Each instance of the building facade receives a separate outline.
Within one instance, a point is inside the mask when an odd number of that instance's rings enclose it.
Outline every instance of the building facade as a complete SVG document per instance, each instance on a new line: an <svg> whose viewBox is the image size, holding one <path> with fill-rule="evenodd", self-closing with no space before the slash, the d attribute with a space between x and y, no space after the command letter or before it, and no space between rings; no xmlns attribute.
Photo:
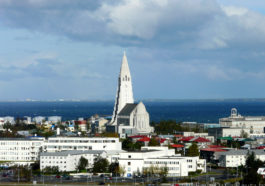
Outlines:
<svg viewBox="0 0 265 186"><path fill-rule="evenodd" d="M13 162L17 164L29 164L34 162L39 159L39 155L42 150L42 149L44 142L44 138L1 138L0 141L0 161L9 162Z"/></svg>
<svg viewBox="0 0 265 186"><path fill-rule="evenodd" d="M50 137L44 144L43 151L48 152L55 152L69 150L121 150L121 143L118 138L110 138L90 137L92 138L86 137Z"/></svg>
<svg viewBox="0 0 265 186"><path fill-rule="evenodd" d="M153 127L150 127L150 124L149 115L143 103L141 102L137 104L126 104L124 108L120 111L117 117L118 133L121 134L130 134L128 135L135 134L147 134L153 132Z"/></svg>
<svg viewBox="0 0 265 186"><path fill-rule="evenodd" d="M127 58L125 52L122 61L122 63L118 80L118 85L115 102L111 124L115 126L116 124L117 126L117 117L118 113L122 110L125 105L129 103L134 103L133 93L132 84L132 80L128 63Z"/></svg>
<svg viewBox="0 0 265 186"><path fill-rule="evenodd" d="M64 171L68 172L76 170L79 163L80 158L83 157L88 160L88 164L87 169L92 168L94 163L99 157L106 158L106 152L104 151L96 151L98 150L92 151L94 150L88 151L83 151L78 150L74 151L70 151L52 152L45 152L40 154L40 167L41 171L48 167L58 167L58 170L62 172Z"/></svg>
<svg viewBox="0 0 265 186"><path fill-rule="evenodd" d="M145 169L149 169L150 167L157 168L167 168L168 172L168 176L187 176L189 172L194 172L197 170L201 170L204 172L206 169L206 161L201 159L198 157L182 157L179 155L175 155L174 149L168 149L168 147L142 147L141 151L137 152L127 152L121 153L118 161L120 166L124 168L126 177L131 177L131 176L144 173Z"/></svg>
<svg viewBox="0 0 265 186"><path fill-rule="evenodd" d="M250 131L250 133L257 133L255 134L261 133L265 133L265 117L263 116L240 116L242 115L238 114L237 109L233 108L231 111L231 115L228 117L219 119L219 124L220 122L221 127L225 127L245 129Z"/></svg>

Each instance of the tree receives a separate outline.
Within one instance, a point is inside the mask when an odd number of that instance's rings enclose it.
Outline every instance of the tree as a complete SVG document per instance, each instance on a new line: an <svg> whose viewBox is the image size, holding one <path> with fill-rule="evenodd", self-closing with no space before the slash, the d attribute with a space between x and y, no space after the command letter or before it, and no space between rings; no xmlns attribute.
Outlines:
<svg viewBox="0 0 265 186"><path fill-rule="evenodd" d="M115 162L113 164L112 162L109 166L109 172L113 173L112 174L112 176L117 176L119 172L119 163Z"/></svg>
<svg viewBox="0 0 265 186"><path fill-rule="evenodd" d="M14 168L14 178L17 180L25 181L27 182L31 180L31 169L30 171L29 167L25 166L17 166L15 167Z"/></svg>
<svg viewBox="0 0 265 186"><path fill-rule="evenodd" d="M43 171L44 174L59 174L59 170L58 166L48 166L44 168Z"/></svg>
<svg viewBox="0 0 265 186"><path fill-rule="evenodd" d="M108 160L104 158L101 158L97 159L94 163L92 170L93 173L104 173L108 172L109 164Z"/></svg>
<svg viewBox="0 0 265 186"><path fill-rule="evenodd" d="M168 181L167 180L166 178L168 173L168 168L165 166L163 167L158 168L160 169L159 172L160 178L162 178L162 182L164 183Z"/></svg>
<svg viewBox="0 0 265 186"><path fill-rule="evenodd" d="M133 145L134 145L131 139L129 138L125 138L127 139L123 140L122 145L122 149L127 150L132 150L133 149Z"/></svg>
<svg viewBox="0 0 265 186"><path fill-rule="evenodd" d="M187 156L199 156L199 152L198 147L196 143L191 143L193 144L189 147L188 151Z"/></svg>
<svg viewBox="0 0 265 186"><path fill-rule="evenodd" d="M149 146L160 146L159 142L158 141L155 137L152 137L149 142L148 145Z"/></svg>
<svg viewBox="0 0 265 186"><path fill-rule="evenodd" d="M259 185L259 184L262 179L261 174L260 176L257 172L258 168L264 166L264 162L263 162L255 157L255 153L253 151L250 153L248 153L245 165L243 168L243 173L244 175L243 180L244 184L254 184Z"/></svg>
<svg viewBox="0 0 265 186"><path fill-rule="evenodd" d="M111 163L109 166L109 172L111 172L113 176L120 176L124 175L125 171L125 168L119 165L119 163L115 162L116 163Z"/></svg>
<svg viewBox="0 0 265 186"><path fill-rule="evenodd" d="M242 129L240 135L240 137L244 138L248 138L248 133L246 132Z"/></svg>
<svg viewBox="0 0 265 186"><path fill-rule="evenodd" d="M82 156L81 157L79 160L79 162L77 166L77 170L80 171L86 169L86 168L88 164L88 160Z"/></svg>

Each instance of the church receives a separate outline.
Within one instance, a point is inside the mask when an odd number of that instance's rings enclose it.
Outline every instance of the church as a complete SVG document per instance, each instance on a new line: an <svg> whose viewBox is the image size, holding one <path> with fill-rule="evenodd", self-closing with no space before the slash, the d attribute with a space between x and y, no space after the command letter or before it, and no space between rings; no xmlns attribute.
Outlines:
<svg viewBox="0 0 265 186"><path fill-rule="evenodd" d="M123 57L119 76L118 81L118 85L115 102L112 119L107 127L107 131L112 132L118 132L120 136L132 135L139 134L148 134L154 131L153 127L150 127L150 122L149 115L143 103L144 102L134 103L132 83L132 80L127 59L125 52Z"/></svg>

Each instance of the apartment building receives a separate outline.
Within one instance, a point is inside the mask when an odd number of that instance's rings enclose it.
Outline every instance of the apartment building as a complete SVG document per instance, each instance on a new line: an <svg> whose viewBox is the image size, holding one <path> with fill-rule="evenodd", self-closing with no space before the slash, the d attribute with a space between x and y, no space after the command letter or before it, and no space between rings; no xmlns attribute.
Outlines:
<svg viewBox="0 0 265 186"><path fill-rule="evenodd" d="M0 161L9 162L16 162L16 164L28 164L33 162L39 159L39 155L42 149L44 142L44 138L37 137L33 137L31 138L1 138L0 141Z"/></svg>

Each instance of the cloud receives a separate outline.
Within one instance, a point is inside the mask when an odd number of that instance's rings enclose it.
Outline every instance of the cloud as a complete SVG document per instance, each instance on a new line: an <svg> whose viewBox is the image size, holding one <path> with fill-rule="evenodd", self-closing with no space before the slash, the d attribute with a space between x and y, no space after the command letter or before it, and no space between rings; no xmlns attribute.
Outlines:
<svg viewBox="0 0 265 186"><path fill-rule="evenodd" d="M195 79L202 77L204 81L217 82L233 82L250 79L255 80L265 79L264 72L260 69L265 69L264 59L265 31L265 16L246 7L224 5L214 0L144 0L112 0L108 1L58 0L49 1L45 0L1 0L0 5L0 27L21 30L27 30L31 33L42 33L36 37L31 38L28 33L27 37L20 36L13 39L23 41L36 39L42 35L51 35L55 38L63 38L75 44L75 47L86 46L76 44L83 42L107 50L116 52L122 48L128 48L129 61L134 62L136 74L139 70L145 75L153 75L148 71L157 72L165 79L172 76L172 83L177 72L187 77L191 76ZM118 56L112 55L100 60L93 59L94 63L78 56L78 60L73 57L75 52L71 55L72 49L69 45L66 51L70 51L67 56L73 58L65 60L62 48L59 54L53 54L51 48L47 55L39 52L44 50L36 46L36 51L29 54L30 56L17 62L0 63L3 70L12 74L12 78L33 77L46 79L59 78L77 80L84 79L92 81L98 79L97 83L105 83L107 79L115 77L108 71L113 71ZM0 78L5 79L5 71ZM88 53L81 57L90 57ZM63 48L62 43L57 46ZM146 67L142 71L142 66Z"/></svg>
<svg viewBox="0 0 265 186"><path fill-rule="evenodd" d="M253 40L265 43L265 36L257 38L257 34L264 33L265 26L265 20L264 15L247 10L249 9L229 6L220 6L215 0L200 0L196 1L190 0L183 1L179 0L170 1L152 0L142 1L138 0L108 1L58 1L60 0L48 1L39 0L35 1L27 0L21 1L8 0L0 2L0 19L2 23L11 27L25 28L31 30L60 35L73 39L126 46L151 47L180 47L187 46L190 48L214 49L231 47L240 42L241 44L248 43Z"/></svg>

